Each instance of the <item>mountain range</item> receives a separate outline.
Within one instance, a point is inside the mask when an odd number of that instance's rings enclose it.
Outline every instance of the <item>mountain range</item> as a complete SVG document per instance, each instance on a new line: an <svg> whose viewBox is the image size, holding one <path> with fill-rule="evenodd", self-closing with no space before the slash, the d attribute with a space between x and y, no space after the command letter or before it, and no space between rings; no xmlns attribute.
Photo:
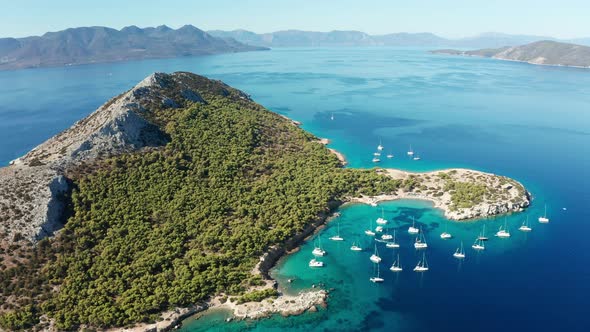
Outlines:
<svg viewBox="0 0 590 332"><path fill-rule="evenodd" d="M505 47L494 49L484 49L469 51L465 51L450 49L436 50L431 53L457 55L486 57L504 60L518 61L541 65L551 65L566 66L585 67L590 68L590 47L568 43L564 43L552 41L539 41L519 46L511 47Z"/></svg>
<svg viewBox="0 0 590 332"><path fill-rule="evenodd" d="M432 33L393 33L381 35L371 35L358 31L339 31L321 32L294 30L288 30L259 34L245 30L224 31L220 30L206 31L213 36L224 38L232 38L245 44L269 47L306 47L329 46L442 46L466 48L497 48L505 46L515 46L543 40L552 40L586 45L590 45L590 38L583 38L563 40L545 36L523 35L515 35L499 33L485 33L472 37L457 39L450 39L438 36Z"/></svg>
<svg viewBox="0 0 590 332"><path fill-rule="evenodd" d="M259 50L267 49L263 47L246 45L231 38L221 38L215 37L191 25L186 25L176 30L163 25L153 28L139 28L135 26L129 26L119 30L106 27L84 27L67 29L62 31L45 33L44 35L24 38L0 38L0 70L36 67L44 67L144 59L161 58Z"/></svg>

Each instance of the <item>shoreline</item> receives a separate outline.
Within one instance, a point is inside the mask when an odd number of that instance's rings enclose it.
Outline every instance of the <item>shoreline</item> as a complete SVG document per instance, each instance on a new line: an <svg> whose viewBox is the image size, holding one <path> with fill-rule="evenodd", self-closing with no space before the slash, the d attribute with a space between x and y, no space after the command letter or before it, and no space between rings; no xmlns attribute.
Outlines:
<svg viewBox="0 0 590 332"><path fill-rule="evenodd" d="M341 201L329 201L329 212L323 213L303 230L285 243L272 247L261 256L251 273L262 276L265 284L261 286L252 286L245 293L279 287L278 282L270 276L269 271L276 266L278 261L299 250L302 243L324 228L329 221L339 215L338 208L348 204L361 203L375 206L379 202L403 199L425 200L433 203L433 208L441 209L446 219L458 221L474 219L521 211L530 205L530 194L520 182L503 176L470 169L454 168L424 172L413 172L396 169L377 168L376 172L401 181L409 179L419 180L420 188L428 188L427 193L415 188L408 190L401 188L393 193L372 196L348 197ZM279 292L278 296L264 299L259 302L248 302L237 304L237 296L232 296L236 302L231 302L226 294L219 294L204 303L185 308L177 308L162 314L162 321L151 324L138 324L132 328L114 329L110 331L167 331L181 326L184 320L199 314L198 319L208 311L218 309L228 310L232 316L228 321L235 319L260 319L279 314L284 317L317 311L318 306L327 307L328 291L323 289L308 289L300 292L296 295L290 295ZM493 201L485 200L469 208L452 209L452 195L442 186L448 180L463 182L484 184L489 187L499 188L502 199ZM343 154L329 147L330 152L336 155L342 166L346 165L346 160ZM325 146L331 142L326 138L316 141ZM518 197L520 202L514 202Z"/></svg>

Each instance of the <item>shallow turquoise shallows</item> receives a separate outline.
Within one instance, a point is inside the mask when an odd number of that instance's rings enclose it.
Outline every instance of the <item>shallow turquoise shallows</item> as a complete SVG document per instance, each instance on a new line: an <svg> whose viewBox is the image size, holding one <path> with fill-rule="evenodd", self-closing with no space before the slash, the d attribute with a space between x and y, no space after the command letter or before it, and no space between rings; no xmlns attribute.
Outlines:
<svg viewBox="0 0 590 332"><path fill-rule="evenodd" d="M452 167L467 167L513 177L526 185L534 196L533 207L522 213L485 221L490 239L484 252L476 253L470 248L481 229L482 221L449 222L426 201L398 201L382 203L377 208L364 205L348 205L320 234L328 255L323 259L327 267L315 270L308 268L313 243L304 244L300 251L281 260L272 273L286 293L295 293L315 285L331 290L327 309L295 317L225 323L228 312L218 311L185 321L183 331L247 330L340 331L372 330L391 331L586 331L590 325L590 261L586 235L590 232L590 70L539 66L486 59L431 55L424 49L379 48L300 48L211 56L5 72L0 72L0 163L5 164L75 122L115 95L127 89L154 71L190 71L219 79L252 95L253 99L272 110L301 122L304 129L332 141L330 146L344 153L351 167L373 167L372 154L380 142L385 146L383 154L394 153L394 159L384 159L379 166L424 171ZM381 213L381 206L402 247L395 251L379 243L378 250L383 259L380 269L384 284L370 283L375 267L368 259L375 247L363 232ZM411 271L421 257L412 246L414 239L406 232L413 219L424 229L429 247L425 253L431 270L421 275ZM504 240L492 236L505 221L513 237ZM398 252L404 271L396 275L388 270ZM463 240L467 257L462 263L451 256ZM516 230L528 215L533 229L528 235ZM353 253L348 247L358 238L366 251ZM550 224L536 222L547 203ZM337 232L338 222L344 242L337 243L327 239ZM414 162L405 155L410 147L423 159ZM450 240L441 240L439 235L446 229L455 236Z"/></svg>

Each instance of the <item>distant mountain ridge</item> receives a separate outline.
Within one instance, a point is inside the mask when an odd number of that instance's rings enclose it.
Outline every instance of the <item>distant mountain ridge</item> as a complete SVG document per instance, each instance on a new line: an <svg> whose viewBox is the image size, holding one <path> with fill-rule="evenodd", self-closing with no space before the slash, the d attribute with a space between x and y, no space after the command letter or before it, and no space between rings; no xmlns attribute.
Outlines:
<svg viewBox="0 0 590 332"><path fill-rule="evenodd" d="M176 30L163 25L153 28L141 28L134 26L129 26L119 30L106 27L84 27L67 29L62 31L45 33L44 35L24 38L0 38L0 70L36 67L42 67L83 64L105 62L198 55L259 50L266 49L262 47L246 45L231 38L221 38L215 37L191 25L186 25Z"/></svg>
<svg viewBox="0 0 590 332"><path fill-rule="evenodd" d="M590 68L590 47L568 43L564 43L545 40L514 47L504 47L496 49L484 49L469 51L464 51L449 49L437 50L431 53L472 56L478 56L506 60L526 62L531 64L546 65L571 66Z"/></svg>
<svg viewBox="0 0 590 332"><path fill-rule="evenodd" d="M440 46L468 48L497 48L505 46L515 46L543 40L559 40L551 37L528 35L515 35L489 32L472 37L457 39L444 38L428 32L420 33L393 33L381 35L372 35L359 31L341 31L337 30L328 32L305 31L299 30L286 30L269 33L258 34L250 31L240 29L231 31L217 30L207 31L211 35L222 38L232 38L245 44L269 47L306 47L329 46ZM561 40L565 42L571 42L590 46L590 37L569 40Z"/></svg>

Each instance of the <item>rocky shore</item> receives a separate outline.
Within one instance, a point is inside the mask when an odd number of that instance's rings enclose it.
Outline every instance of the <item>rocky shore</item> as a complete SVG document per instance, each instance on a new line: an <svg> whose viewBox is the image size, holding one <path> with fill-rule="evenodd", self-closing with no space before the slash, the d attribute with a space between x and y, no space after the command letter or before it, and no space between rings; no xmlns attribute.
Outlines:
<svg viewBox="0 0 590 332"><path fill-rule="evenodd" d="M434 202L434 207L443 210L446 218L457 221L492 216L507 213L520 211L530 205L530 195L526 190L523 185L513 179L484 172L466 169L451 169L420 173L416 173L393 169L381 169L380 172L389 176L394 179L404 180L412 178L418 183L411 189L403 188L394 193L386 195L353 197L349 198L349 202L373 204L383 201L402 199L419 199ZM457 204L456 191L447 187L455 183L467 183L478 187L484 193L480 200L475 199L467 208Z"/></svg>

